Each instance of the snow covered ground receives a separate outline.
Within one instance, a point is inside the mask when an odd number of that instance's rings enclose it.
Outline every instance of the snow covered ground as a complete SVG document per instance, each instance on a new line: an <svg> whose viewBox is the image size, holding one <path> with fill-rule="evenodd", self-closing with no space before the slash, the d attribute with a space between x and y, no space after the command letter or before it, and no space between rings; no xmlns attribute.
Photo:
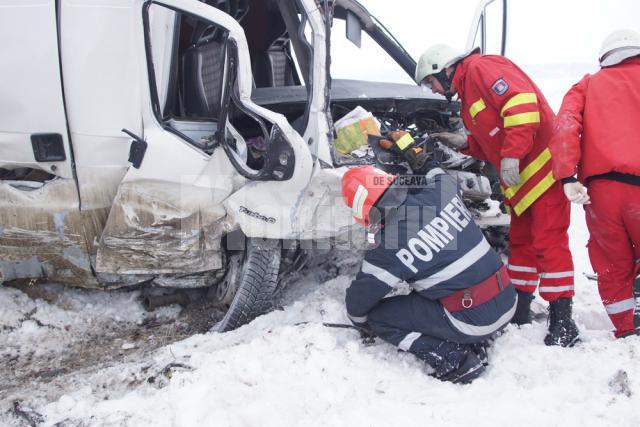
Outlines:
<svg viewBox="0 0 640 427"><path fill-rule="evenodd" d="M148 315L138 302L136 292L101 292L47 287L34 299L15 289L0 286L0 350L5 367L0 378L0 424L25 425L29 419L34 425L91 426L269 426L508 425L598 425L637 426L640 419L640 337L614 341L610 323L599 300L595 283L581 274L591 271L585 247L588 236L581 208L572 209L571 244L577 274L575 316L582 333L582 343L570 349L543 346L546 325L543 321L519 328L510 325L489 353L491 364L485 375L470 385L462 386L442 383L428 376L421 362L380 341L365 346L353 330L326 328L322 322L347 323L343 305L344 292L357 268L358 255L348 252L331 275L324 266L308 269L283 295L282 310L274 311L231 333L201 333L172 343L181 334L179 309L173 306ZM564 91L586 71L576 67L557 73L545 66L534 75L556 109ZM149 325L154 326L154 334L135 334ZM537 297L534 309L541 313L546 310Z"/></svg>

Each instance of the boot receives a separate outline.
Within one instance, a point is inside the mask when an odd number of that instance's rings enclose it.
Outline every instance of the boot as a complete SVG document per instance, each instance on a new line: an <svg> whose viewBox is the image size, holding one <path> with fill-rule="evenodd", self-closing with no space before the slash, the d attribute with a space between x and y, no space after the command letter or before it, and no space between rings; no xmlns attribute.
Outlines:
<svg viewBox="0 0 640 427"><path fill-rule="evenodd" d="M517 305L515 313L510 323L518 325L531 324L532 320L531 303L535 296L531 293L517 290Z"/></svg>
<svg viewBox="0 0 640 427"><path fill-rule="evenodd" d="M579 333L578 329L571 317L572 315L572 298L561 298L550 303L549 310L549 324L548 333L544 339L545 345L558 345L564 347L570 347L580 340L578 337Z"/></svg>
<svg viewBox="0 0 640 427"><path fill-rule="evenodd" d="M474 351L472 346L459 344L450 342L443 342L435 350L422 352L414 352L415 355L429 364L434 370L433 376L442 381L447 381L455 383L468 383L475 379L485 370L485 366L482 361Z"/></svg>
<svg viewBox="0 0 640 427"><path fill-rule="evenodd" d="M481 362L485 367L488 366L489 362L488 351L488 343L484 342L479 343L471 344L472 350L476 355Z"/></svg>
<svg viewBox="0 0 640 427"><path fill-rule="evenodd" d="M475 352L471 351L468 351L457 369L453 370L442 376L438 377L441 381L448 381L457 384L469 384L483 373L486 368L486 366Z"/></svg>

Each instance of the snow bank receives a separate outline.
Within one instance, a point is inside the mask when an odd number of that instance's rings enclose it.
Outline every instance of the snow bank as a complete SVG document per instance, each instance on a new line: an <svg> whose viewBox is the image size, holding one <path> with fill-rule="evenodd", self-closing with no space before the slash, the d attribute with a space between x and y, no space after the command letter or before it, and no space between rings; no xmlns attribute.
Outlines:
<svg viewBox="0 0 640 427"><path fill-rule="evenodd" d="M33 299L19 290L11 288L2 288L0 311L1 337L3 341L2 356L7 357L27 353L36 357L46 354L63 352L84 335L96 329L104 329L119 323L139 324L148 316L138 300L139 292L118 292L108 293L97 291L74 289L64 289L60 286L46 285L37 291L41 298ZM156 314L174 317L177 312L176 307L162 310Z"/></svg>
<svg viewBox="0 0 640 427"><path fill-rule="evenodd" d="M321 322L346 322L342 301L351 277L344 275L324 283L303 282L292 285L308 293L279 311L271 313L236 331L224 334L211 333L192 337L157 352L153 363L158 369L172 362L184 365L167 378L157 378L118 398L97 401L87 389L72 393L45 407L46 426L64 420L89 420L96 425L194 426L199 425L233 426L438 425L605 425L636 426L640 411L640 366L634 361L640 351L640 338L614 340L610 332L611 326L600 303L594 283L579 274L577 278L576 319L581 329L583 342L572 350L544 346L545 321L520 328L509 326L490 352L491 366L485 375L471 385L459 386L440 382L428 376L423 365L410 355L398 353L395 348L380 341L371 346L364 345L354 331L326 328ZM581 210L573 211L572 247L578 272L590 271L584 247L587 237ZM545 311L541 305L536 305L536 311Z"/></svg>

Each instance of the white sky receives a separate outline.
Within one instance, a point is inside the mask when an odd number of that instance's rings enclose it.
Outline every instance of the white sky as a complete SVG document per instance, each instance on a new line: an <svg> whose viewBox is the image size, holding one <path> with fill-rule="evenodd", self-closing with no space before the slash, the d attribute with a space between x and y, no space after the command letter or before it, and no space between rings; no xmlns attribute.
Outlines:
<svg viewBox="0 0 640 427"><path fill-rule="evenodd" d="M640 0L509 0L507 56L522 66L539 66L543 64L581 64L583 69L597 68L597 58L602 41L611 31L622 28L629 28L640 31ZM425 49L432 44L444 42L462 50L465 46L469 30L478 0L360 0L362 4L390 30L416 60ZM355 48L342 45L340 49L332 48L333 63L332 72L333 77L362 78L364 74L370 74L368 80L374 80L381 75L393 76L389 80L399 80L397 70L390 70L396 67L381 60L377 69L358 70L358 64L372 63L364 59L366 55L377 57L383 54L367 44L363 34L363 47L358 53ZM487 24L496 34L501 30L500 22ZM343 38L344 28L334 27L334 41L339 34ZM494 7L501 8L501 0L497 0Z"/></svg>
<svg viewBox="0 0 640 427"><path fill-rule="evenodd" d="M542 63L594 62L603 38L612 31L621 28L630 28L640 31L640 0L508 0L508 35L510 43L507 48L507 55L520 62ZM430 44L444 42L463 49L478 0L361 0L362 4L384 24L409 51L416 58Z"/></svg>

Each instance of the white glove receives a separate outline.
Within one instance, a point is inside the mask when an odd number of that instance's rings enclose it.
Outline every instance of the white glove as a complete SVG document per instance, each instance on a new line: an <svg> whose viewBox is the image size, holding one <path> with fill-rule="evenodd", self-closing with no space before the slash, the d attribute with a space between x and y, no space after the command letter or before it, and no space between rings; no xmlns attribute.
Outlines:
<svg viewBox="0 0 640 427"><path fill-rule="evenodd" d="M429 135L430 137L435 139L439 141L446 146L455 150L461 150L467 148L467 136L463 134L459 133L445 132L435 133Z"/></svg>
<svg viewBox="0 0 640 427"><path fill-rule="evenodd" d="M571 182L563 185L563 189L566 196L568 200L574 203L579 204L590 204L590 198L585 187L579 182Z"/></svg>
<svg viewBox="0 0 640 427"><path fill-rule="evenodd" d="M501 161L501 178L504 183L509 187L520 184L519 167L519 159L515 158L503 158Z"/></svg>

